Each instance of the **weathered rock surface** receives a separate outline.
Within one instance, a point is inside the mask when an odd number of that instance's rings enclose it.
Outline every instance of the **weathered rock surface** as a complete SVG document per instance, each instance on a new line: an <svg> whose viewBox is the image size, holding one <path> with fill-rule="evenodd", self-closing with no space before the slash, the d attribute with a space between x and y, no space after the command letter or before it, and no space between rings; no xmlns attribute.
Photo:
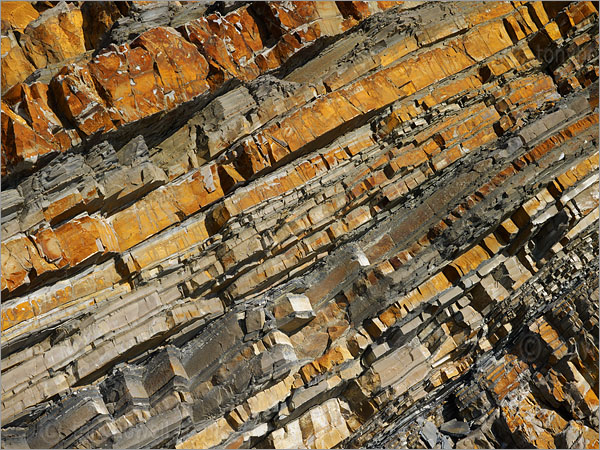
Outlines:
<svg viewBox="0 0 600 450"><path fill-rule="evenodd" d="M2 2L2 315L2 448L250 448L400 448L598 448L598 6L592 2L351 2L156 3L152 2Z"/></svg>

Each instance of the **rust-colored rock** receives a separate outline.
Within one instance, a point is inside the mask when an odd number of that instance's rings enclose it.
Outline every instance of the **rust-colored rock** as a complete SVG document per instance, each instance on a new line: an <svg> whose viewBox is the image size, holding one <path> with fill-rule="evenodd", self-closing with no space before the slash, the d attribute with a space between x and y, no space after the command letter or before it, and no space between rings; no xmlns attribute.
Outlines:
<svg viewBox="0 0 600 450"><path fill-rule="evenodd" d="M82 54L85 50L84 38L82 28L83 21L80 9L72 5L64 3L41 14L39 18L29 24L20 39L20 46L37 68L43 68L50 64L57 63Z"/></svg>
<svg viewBox="0 0 600 450"><path fill-rule="evenodd" d="M1 68L2 72L1 77L1 81L2 91L22 81L33 72L35 68L26 56L12 31L8 31L6 35L1 35ZM24 2L13 2L16 3L26 3Z"/></svg>
<svg viewBox="0 0 600 450"><path fill-rule="evenodd" d="M13 166L23 162L35 164L39 157L58 150L56 146L47 141L32 129L23 118L14 113L3 101L2 103L2 139L4 151L2 155L2 174L5 175L9 166Z"/></svg>
<svg viewBox="0 0 600 450"><path fill-rule="evenodd" d="M11 28L17 30L22 30L26 28L28 24L35 20L39 17L39 13L29 2L15 1L7 1L2 3L1 19L2 21L2 31L4 32L6 28Z"/></svg>
<svg viewBox="0 0 600 450"><path fill-rule="evenodd" d="M136 2L72 3L40 2L3 11L2 160L2 448L262 448L595 448L598 444L598 260L598 110L597 6L592 2L293 2L260 3Z"/></svg>
<svg viewBox="0 0 600 450"><path fill-rule="evenodd" d="M103 100L96 90L88 65L80 65L74 64L63 69L51 80L50 87L57 102L59 110L70 122L74 124L82 136L88 136L96 132L107 132L114 128L111 118Z"/></svg>

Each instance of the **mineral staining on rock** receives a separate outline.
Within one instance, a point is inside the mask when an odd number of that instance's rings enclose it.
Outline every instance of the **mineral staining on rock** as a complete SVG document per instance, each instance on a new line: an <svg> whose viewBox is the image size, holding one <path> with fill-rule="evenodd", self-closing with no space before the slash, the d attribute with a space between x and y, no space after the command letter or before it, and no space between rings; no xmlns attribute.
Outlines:
<svg viewBox="0 0 600 450"><path fill-rule="evenodd" d="M249 448L418 447L433 448L598 448L598 6L592 2L351 2L60 2L2 2L2 448Z"/></svg>

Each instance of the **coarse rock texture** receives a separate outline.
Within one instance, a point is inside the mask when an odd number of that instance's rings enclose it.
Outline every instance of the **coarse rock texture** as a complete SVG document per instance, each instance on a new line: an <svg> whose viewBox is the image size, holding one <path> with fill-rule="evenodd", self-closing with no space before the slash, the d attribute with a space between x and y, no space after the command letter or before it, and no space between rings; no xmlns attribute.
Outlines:
<svg viewBox="0 0 600 450"><path fill-rule="evenodd" d="M2 314L2 448L330 448L381 447L460 448L598 448L598 163L598 3L590 2L349 2L2 2Z"/></svg>

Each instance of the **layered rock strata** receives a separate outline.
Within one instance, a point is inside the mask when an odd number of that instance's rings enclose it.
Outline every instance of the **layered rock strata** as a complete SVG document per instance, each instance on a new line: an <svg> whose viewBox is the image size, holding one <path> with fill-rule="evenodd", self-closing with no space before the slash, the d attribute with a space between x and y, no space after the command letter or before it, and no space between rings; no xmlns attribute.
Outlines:
<svg viewBox="0 0 600 450"><path fill-rule="evenodd" d="M194 2L12 3L2 5L2 448L226 448L485 447L598 448L598 3L589 2L292 2L199 4Z"/></svg>

